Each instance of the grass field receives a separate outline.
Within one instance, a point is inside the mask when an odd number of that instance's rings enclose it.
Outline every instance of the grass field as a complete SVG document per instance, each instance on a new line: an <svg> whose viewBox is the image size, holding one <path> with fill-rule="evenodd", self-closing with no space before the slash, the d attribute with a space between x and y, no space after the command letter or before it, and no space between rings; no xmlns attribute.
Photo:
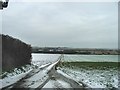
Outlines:
<svg viewBox="0 0 120 90"><path fill-rule="evenodd" d="M78 81L78 82L82 82L81 81L93 88L108 88L106 89L104 90L115 90L113 89L117 90L115 89L118 88L118 71L120 68L119 69L118 64L120 64L120 63L116 62L61 62L59 65L60 69L65 73L72 77L74 79Z"/></svg>
<svg viewBox="0 0 120 90"><path fill-rule="evenodd" d="M119 63L117 62L61 62L60 65L60 67L64 67L75 68L82 68L86 69L84 68L89 69L110 69L110 68L114 69L118 69L120 67L118 67L120 63L119 61Z"/></svg>

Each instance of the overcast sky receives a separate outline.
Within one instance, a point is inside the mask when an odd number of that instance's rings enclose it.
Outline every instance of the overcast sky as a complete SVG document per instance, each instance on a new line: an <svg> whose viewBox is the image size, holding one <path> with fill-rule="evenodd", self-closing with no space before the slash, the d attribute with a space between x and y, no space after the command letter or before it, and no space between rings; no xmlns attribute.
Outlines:
<svg viewBox="0 0 120 90"><path fill-rule="evenodd" d="M48 46L58 46L69 47L90 48L117 48L118 46L118 3L112 2L33 2L10 2L8 8L3 10L2 24L3 28L2 29L2 33L7 34L14 37L19 39L33 46L43 46L41 47Z"/></svg>

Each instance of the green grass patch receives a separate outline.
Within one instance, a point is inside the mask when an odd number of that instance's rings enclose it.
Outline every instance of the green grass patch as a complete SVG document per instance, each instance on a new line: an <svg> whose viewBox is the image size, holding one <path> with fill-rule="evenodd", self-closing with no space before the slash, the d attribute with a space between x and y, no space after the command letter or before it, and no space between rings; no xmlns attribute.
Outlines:
<svg viewBox="0 0 120 90"><path fill-rule="evenodd" d="M120 62L119 63L117 62L61 62L59 66L62 67L76 68L80 68L91 69L108 69L112 68L113 70L113 68L118 69L118 64L119 66Z"/></svg>

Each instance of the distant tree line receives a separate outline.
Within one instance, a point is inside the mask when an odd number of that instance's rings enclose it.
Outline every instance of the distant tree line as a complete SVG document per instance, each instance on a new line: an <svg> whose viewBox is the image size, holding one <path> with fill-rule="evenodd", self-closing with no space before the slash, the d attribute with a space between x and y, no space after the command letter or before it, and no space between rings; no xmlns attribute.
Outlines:
<svg viewBox="0 0 120 90"><path fill-rule="evenodd" d="M85 48L84 49L82 48L69 48L65 47L67 48L63 47L32 47L32 53L44 53L59 54L78 54L93 55L120 55L120 54L119 50L115 49L93 49L87 48L89 49Z"/></svg>
<svg viewBox="0 0 120 90"><path fill-rule="evenodd" d="M28 64L32 63L31 62L31 46L19 40L14 38L7 35L0 34L0 37L2 37L2 43L1 42L0 44L2 44L2 68L3 71L6 70L4 71L8 70L18 67Z"/></svg>

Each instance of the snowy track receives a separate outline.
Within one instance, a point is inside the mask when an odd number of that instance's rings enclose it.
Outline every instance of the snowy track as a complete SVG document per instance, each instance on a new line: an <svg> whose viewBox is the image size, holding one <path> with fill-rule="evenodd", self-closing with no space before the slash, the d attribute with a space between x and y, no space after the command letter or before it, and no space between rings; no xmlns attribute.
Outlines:
<svg viewBox="0 0 120 90"><path fill-rule="evenodd" d="M35 68L31 71L23 78L17 82L9 86L3 88L3 90L6 90L14 88L30 88L35 89L35 88L43 90L46 88L57 89L63 89L61 90L66 89L64 90L68 89L67 90L69 89L72 90L76 88L78 89L79 87L79 90L85 90L85 88L83 84L81 82L81 84L77 82L73 79L70 78L72 77L70 77L62 72L63 71L57 70L56 71L56 66L60 61L62 57L61 55L56 62L50 64L46 64L46 65L40 68Z"/></svg>

